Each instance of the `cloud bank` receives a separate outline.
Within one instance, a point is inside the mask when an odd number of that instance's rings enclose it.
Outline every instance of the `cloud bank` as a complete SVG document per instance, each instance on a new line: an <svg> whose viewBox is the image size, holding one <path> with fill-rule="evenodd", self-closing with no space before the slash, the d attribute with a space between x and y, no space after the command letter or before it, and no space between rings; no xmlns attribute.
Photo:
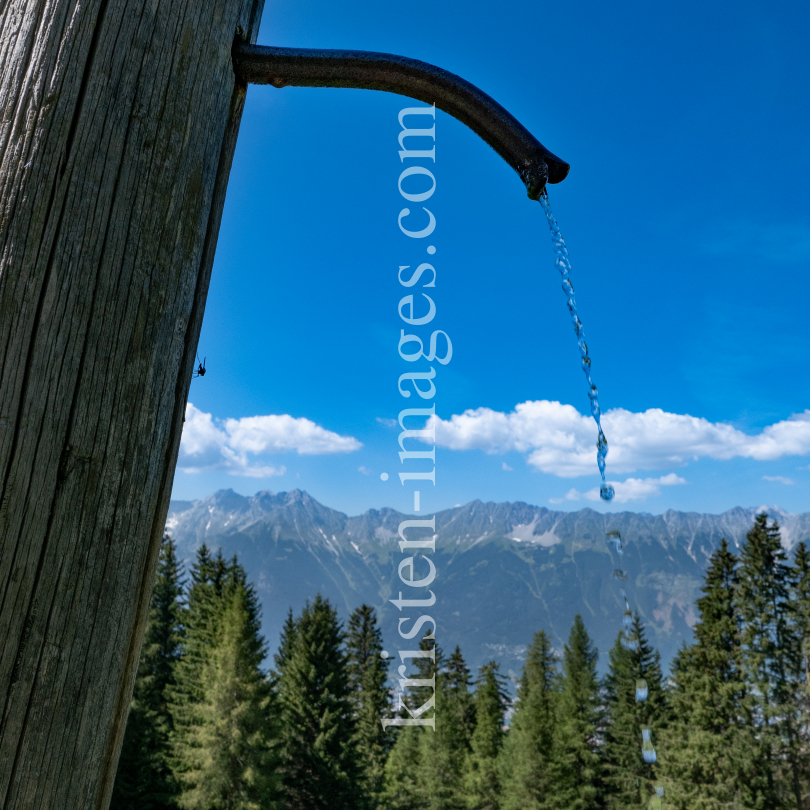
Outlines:
<svg viewBox="0 0 810 810"><path fill-rule="evenodd" d="M300 455L321 455L353 452L363 447L357 439L332 432L303 417L295 418L289 415L269 415L220 420L214 420L211 414L203 412L188 402L187 407L177 466L186 472L224 470L233 475L261 478L285 474L285 467L264 464L255 457L295 451Z"/></svg>
<svg viewBox="0 0 810 810"><path fill-rule="evenodd" d="M656 470L685 466L690 460L705 458L724 460L740 457L766 461L789 455L810 455L810 409L770 425L753 436L724 423L713 423L703 418L652 409L639 413L614 408L603 415L602 424L609 443L608 468L611 473L630 473L641 469ZM517 451L526 456L528 464L543 472L565 478L593 474L595 466L595 426L591 417L580 414L573 406L554 401L540 400L521 403L510 414L485 408L468 410L447 420L434 417L437 444L455 450L479 449L491 455Z"/></svg>

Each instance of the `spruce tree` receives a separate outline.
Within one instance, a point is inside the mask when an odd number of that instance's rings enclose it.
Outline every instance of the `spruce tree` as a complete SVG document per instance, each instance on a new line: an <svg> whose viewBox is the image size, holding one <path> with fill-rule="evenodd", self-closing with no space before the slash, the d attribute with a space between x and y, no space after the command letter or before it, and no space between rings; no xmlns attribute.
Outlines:
<svg viewBox="0 0 810 810"><path fill-rule="evenodd" d="M670 698L672 705L672 725L666 733L661 768L667 782L666 804L678 810L720 810L724 808L753 808L763 806L767 796L757 766L757 741L751 722L751 698L745 686L741 660L741 626L736 606L738 582L736 558L730 551L724 538L710 559L702 590L702 596L697 602L699 618L694 628L694 644L681 649L673 662Z"/></svg>
<svg viewBox="0 0 810 810"><path fill-rule="evenodd" d="M355 741L363 789L370 809L375 810L380 804L383 787L385 764L392 742L391 735L382 726L382 718L391 716L391 700L386 683L388 662L380 656L383 649L382 638L374 609L366 604L352 612L348 626L347 645L349 686L356 724L356 736ZM357 810L362 810L358 803Z"/></svg>
<svg viewBox="0 0 810 810"><path fill-rule="evenodd" d="M444 654L442 648L436 643L433 633L426 633L419 642L418 649L427 655L410 659L411 665L416 671L410 674L408 665L400 665L398 669L400 681L404 680L433 681L433 685L413 686L408 686L407 691L400 692L401 716L407 718L416 717L415 713L422 708L422 713L418 717L428 719L435 715L435 708L438 704L437 692L440 672L444 669ZM432 697L434 701L433 707L424 708L430 701ZM405 708L406 704L410 711Z"/></svg>
<svg viewBox="0 0 810 810"><path fill-rule="evenodd" d="M554 791L556 806L568 810L594 810L600 806L603 791L602 765L597 745L603 722L599 682L596 671L598 653L588 635L581 617L577 613L564 649L562 686L560 696L556 748L556 777Z"/></svg>
<svg viewBox="0 0 810 810"><path fill-rule="evenodd" d="M797 546L794 553L794 564L792 590L791 595L794 607L794 618L797 628L802 675L806 689L810 688L810 554L805 543L801 542Z"/></svg>
<svg viewBox="0 0 810 810"><path fill-rule="evenodd" d="M168 706L168 692L174 682L174 668L179 657L182 631L180 598L182 594L181 567L177 560L175 543L166 534L161 545L158 572L152 596L128 719L111 801L111 810L166 810L173 807L177 791L169 764L172 721Z"/></svg>
<svg viewBox="0 0 810 810"><path fill-rule="evenodd" d="M267 810L276 806L277 720L271 683L260 668L266 652L259 630L255 595L249 587L239 583L232 592L226 591L215 626L215 640L205 658L201 673L202 700L192 708L195 721L178 741L177 757L181 760L180 777L184 788L178 804L185 810Z"/></svg>
<svg viewBox="0 0 810 810"><path fill-rule="evenodd" d="M555 806L553 773L558 687L557 657L553 653L549 636L542 630L534 634L528 651L518 688L518 702L506 740L502 757L502 810L550 810Z"/></svg>
<svg viewBox="0 0 810 810"><path fill-rule="evenodd" d="M275 672L278 675L284 668L291 655L295 639L295 635L296 625L292 609L290 607L281 632L279 646L274 656Z"/></svg>
<svg viewBox="0 0 810 810"><path fill-rule="evenodd" d="M446 724L453 733L452 746L458 753L459 763L469 749L476 724L476 709L474 696L470 691L472 679L458 644L448 660L439 677L443 687L443 708L448 715Z"/></svg>
<svg viewBox="0 0 810 810"><path fill-rule="evenodd" d="M810 552L804 542L798 544L795 550L792 589L793 612L800 655L799 664L800 671L799 680L802 685L796 692L801 714L800 727L803 733L802 742L806 750L810 745L810 575ZM805 770L804 781L807 790L808 775Z"/></svg>
<svg viewBox="0 0 810 810"><path fill-rule="evenodd" d="M758 514L741 550L737 606L742 622L742 659L747 679L756 698L755 724L763 755L758 768L768 782L766 801L770 808L791 807L803 809L802 782L804 767L799 732L800 713L799 694L801 671L801 640L790 598L794 574L787 562L777 523L768 524L767 514ZM784 778L779 777L783 767L786 771Z"/></svg>
<svg viewBox="0 0 810 810"><path fill-rule="evenodd" d="M443 653L431 631L420 640L418 649L430 656L410 658L411 667L404 664L399 667L400 680L433 681L434 686L409 686L406 691L399 690L396 710L402 719L413 719L415 713L433 698L433 706L425 709L418 719L437 719L435 730L429 726L404 726L399 729L386 766L383 805L389 810L421 810L429 807L433 810L448 807L447 802L458 801L453 779L458 777L448 770L444 746L438 742L445 724L438 719L440 706L444 706L441 696L442 684L439 674L444 665Z"/></svg>
<svg viewBox="0 0 810 810"><path fill-rule="evenodd" d="M247 616L245 620L256 644L263 649L263 643L259 634L259 607L254 588L247 583L245 571L236 558L226 560L219 550L214 556L203 543L191 568L186 610L183 614L185 634L181 648L182 653L175 670L175 684L170 690L170 708L173 724L171 764L175 780L184 788L178 802L181 807L196 800L194 791L200 771L200 752L213 720L210 707L213 698L210 681L212 660L218 655L222 638L220 624L238 592L242 591L242 608Z"/></svg>
<svg viewBox="0 0 810 810"><path fill-rule="evenodd" d="M426 797L432 810L459 810L465 807L462 778L475 724L475 709L473 696L469 690L471 683L470 673L458 645L445 664L441 650L437 646L436 693L436 731L425 728L421 737L420 759L422 764L419 775L420 794Z"/></svg>
<svg viewBox="0 0 810 810"><path fill-rule="evenodd" d="M797 544L794 554L794 564L792 575L791 599L799 654L797 683L795 693L799 716L797 732L802 750L806 752L810 749L810 554L805 543ZM810 768L805 755L801 760L803 765L801 775L802 790L805 798L810 790Z"/></svg>
<svg viewBox="0 0 810 810"><path fill-rule="evenodd" d="M385 777L382 804L386 810L428 810L430 803L420 779L425 765L422 759L422 740L430 731L426 732L419 726L406 726L399 731L385 766Z"/></svg>
<svg viewBox="0 0 810 810"><path fill-rule="evenodd" d="M467 805L470 810L500 810L501 785L498 760L503 748L505 710L509 700L499 673L499 665L493 660L480 668L475 694L475 726L470 743L470 752L467 758L464 783Z"/></svg>
<svg viewBox="0 0 810 810"><path fill-rule="evenodd" d="M353 714L343 633L336 612L319 593L312 603L308 602L296 622L290 650L278 674L282 724L282 791L285 810L355 810L365 801L359 781L356 747L356 722Z"/></svg>
<svg viewBox="0 0 810 810"><path fill-rule="evenodd" d="M628 635L621 632L610 654L609 671L605 681L608 710L604 746L605 768L606 806L612 810L643 810L653 795L658 771L656 745L660 744L659 732L665 726L667 714L663 690L659 655L648 642L640 617L636 612ZM637 689L641 688L639 698L644 694L644 684L646 684L646 700L637 699ZM646 748L647 760L642 754Z"/></svg>
<svg viewBox="0 0 810 810"><path fill-rule="evenodd" d="M239 567L233 568L226 561L219 550L214 557L206 545L202 543L190 572L190 583L182 618L185 630L180 658L175 669L175 683L171 690L171 711L176 734L182 734L187 721L191 723L191 718L187 716L193 706L203 700L202 669L210 649L214 642L216 623L223 606L222 597L226 589L235 587L237 580L244 583L244 573Z"/></svg>

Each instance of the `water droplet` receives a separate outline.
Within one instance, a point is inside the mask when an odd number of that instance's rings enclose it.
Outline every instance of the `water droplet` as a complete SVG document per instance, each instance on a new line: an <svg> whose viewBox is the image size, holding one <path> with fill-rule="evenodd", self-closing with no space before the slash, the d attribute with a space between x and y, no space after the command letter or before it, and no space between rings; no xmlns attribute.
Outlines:
<svg viewBox="0 0 810 810"><path fill-rule="evenodd" d="M613 577L621 581L627 581L628 577L627 573L621 569L613 569Z"/></svg>
<svg viewBox="0 0 810 810"><path fill-rule="evenodd" d="M602 500L606 501L610 501L614 498L615 492L614 487L608 484L602 484L600 488L600 496Z"/></svg>
<svg viewBox="0 0 810 810"><path fill-rule="evenodd" d="M622 596L624 597L625 605L622 621L623 626L622 639L621 643L624 648L631 651L636 651L640 645L637 637L633 631L633 615L631 611L624 591L622 589Z"/></svg>
<svg viewBox="0 0 810 810"><path fill-rule="evenodd" d="M648 727L642 727L642 755L646 764L653 764L656 762L657 758L656 752L651 740L651 729Z"/></svg>
<svg viewBox="0 0 810 810"><path fill-rule="evenodd" d="M622 545L622 540L620 532L617 530L611 530L606 533L606 542L609 546L612 542L618 554L623 554Z"/></svg>
<svg viewBox="0 0 810 810"><path fill-rule="evenodd" d="M645 701L648 697L648 687L647 683L645 679L636 679L636 691L635 696L637 702L641 702Z"/></svg>

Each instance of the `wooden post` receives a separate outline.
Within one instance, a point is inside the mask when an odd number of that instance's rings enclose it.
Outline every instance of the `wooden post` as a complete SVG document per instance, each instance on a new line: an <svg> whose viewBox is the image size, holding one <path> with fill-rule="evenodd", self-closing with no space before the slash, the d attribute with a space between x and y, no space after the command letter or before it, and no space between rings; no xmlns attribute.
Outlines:
<svg viewBox="0 0 810 810"><path fill-rule="evenodd" d="M254 42L264 0L8 0L0 3L0 712L0 809L5 810L102 810L108 806L129 704L172 481L227 182L245 94L235 82L230 53L236 34Z"/></svg>

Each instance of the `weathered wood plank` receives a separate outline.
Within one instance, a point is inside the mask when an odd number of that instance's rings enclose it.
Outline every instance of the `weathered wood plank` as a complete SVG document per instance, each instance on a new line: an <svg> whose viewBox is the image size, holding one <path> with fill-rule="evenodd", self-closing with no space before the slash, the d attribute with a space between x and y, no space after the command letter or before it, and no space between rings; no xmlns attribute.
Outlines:
<svg viewBox="0 0 810 810"><path fill-rule="evenodd" d="M0 808L105 808L109 802L178 450L181 428L244 93L235 83L229 54L237 28L254 41L263 0L222 0L215 4L181 0L0 0Z"/></svg>

